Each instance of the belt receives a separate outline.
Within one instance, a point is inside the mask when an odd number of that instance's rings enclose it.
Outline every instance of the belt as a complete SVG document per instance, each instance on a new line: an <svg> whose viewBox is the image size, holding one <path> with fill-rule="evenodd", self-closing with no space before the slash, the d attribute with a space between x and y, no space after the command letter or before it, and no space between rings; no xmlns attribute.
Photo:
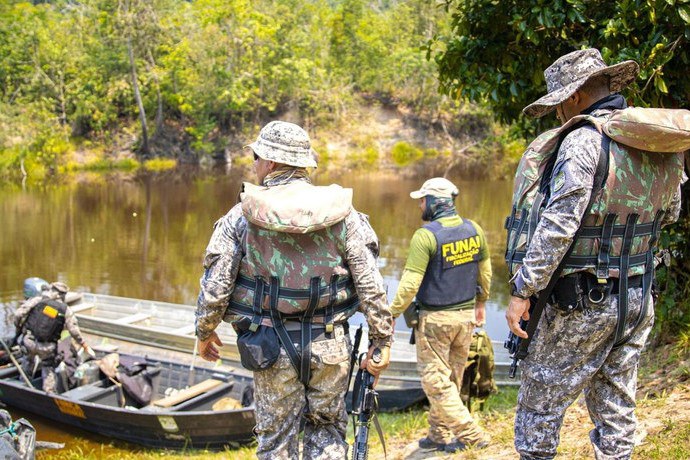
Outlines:
<svg viewBox="0 0 690 460"><path fill-rule="evenodd" d="M284 324L291 341L299 343L301 340L301 335L300 322L292 321L286 321ZM320 325L321 326L312 326L311 330L312 332L312 342L319 342L333 338L334 331L329 333L325 331L325 327ZM334 327L342 327L342 324L335 324Z"/></svg>
<svg viewBox="0 0 690 460"><path fill-rule="evenodd" d="M636 275L628 278L628 289L637 288L641 288L643 283L643 275ZM619 286L620 282L619 278L612 278L610 280L612 284L611 291L611 295L615 295L619 294Z"/></svg>

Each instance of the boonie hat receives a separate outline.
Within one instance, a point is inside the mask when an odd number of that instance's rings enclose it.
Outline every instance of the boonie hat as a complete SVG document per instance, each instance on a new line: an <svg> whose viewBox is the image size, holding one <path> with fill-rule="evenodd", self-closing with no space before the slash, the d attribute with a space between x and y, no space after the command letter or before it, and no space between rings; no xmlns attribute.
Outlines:
<svg viewBox="0 0 690 460"><path fill-rule="evenodd" d="M459 190L453 183L446 179L441 177L436 177L426 181L419 190L414 191L410 193L410 197L414 199L419 199L428 195L440 198L452 198L459 194Z"/></svg>
<svg viewBox="0 0 690 460"><path fill-rule="evenodd" d="M603 59L599 50L591 48L572 52L561 57L544 71L548 94L522 109L524 114L533 117L540 117L549 113L587 83L591 78L603 75L609 76L609 88L612 93L619 92L633 82L639 72L639 66L636 61L628 60L608 67Z"/></svg>
<svg viewBox="0 0 690 460"><path fill-rule="evenodd" d="M69 292L69 288L65 283L61 282L54 282L50 285L51 289L52 289L62 294Z"/></svg>
<svg viewBox="0 0 690 460"><path fill-rule="evenodd" d="M312 148L309 136L305 130L295 124L283 121L272 121L262 128L256 141L245 147L251 148L256 155L265 160L274 161L278 163L304 168L309 167L316 168L317 164L315 159L316 154Z"/></svg>

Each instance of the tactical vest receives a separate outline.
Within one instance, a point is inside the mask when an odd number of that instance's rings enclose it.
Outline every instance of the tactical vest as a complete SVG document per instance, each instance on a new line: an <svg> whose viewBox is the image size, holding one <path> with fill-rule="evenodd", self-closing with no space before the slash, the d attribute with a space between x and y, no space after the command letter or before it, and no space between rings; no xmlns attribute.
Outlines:
<svg viewBox="0 0 690 460"><path fill-rule="evenodd" d="M683 173L683 153L652 153L627 146L602 135L602 148L608 148L608 172L602 188L594 195L590 212L583 217L581 232L565 265L563 275L579 271L588 271L599 279L618 278L621 272L627 273L628 277L642 274L651 269L652 255L660 230L660 223L666 210L670 207ZM539 190L539 185L549 159L557 153L561 141L573 126L564 126L542 134L529 146L516 172L512 213L506 220L507 238L506 261L512 276L521 264L527 246L538 222L540 212L546 204ZM599 120L592 116L584 116L578 119L596 126Z"/></svg>
<svg viewBox="0 0 690 460"><path fill-rule="evenodd" d="M352 190L337 186L319 187L301 181L269 188L246 185L241 197L243 214L247 221L243 250L237 281L229 302L228 313L252 317L252 330L256 330L261 324L273 326L303 381L308 382L311 333L312 322L323 324L326 332L332 332L334 323L343 322L356 311L359 302L346 261L346 228L344 219L352 210ZM297 354L283 324L285 320L301 320L301 359Z"/></svg>
<svg viewBox="0 0 690 460"><path fill-rule="evenodd" d="M466 218L460 225L452 227L444 227L439 221L434 221L422 227L433 233L437 244L436 252L429 262L419 290L416 297L425 309L440 310L445 307L459 304L470 301L475 298L477 292L478 262L481 256L482 242L474 225Z"/></svg>
<svg viewBox="0 0 690 460"><path fill-rule="evenodd" d="M41 342L58 342L65 323L65 318L67 305L57 300L45 300L40 302L32 308L23 327L30 331L37 340Z"/></svg>

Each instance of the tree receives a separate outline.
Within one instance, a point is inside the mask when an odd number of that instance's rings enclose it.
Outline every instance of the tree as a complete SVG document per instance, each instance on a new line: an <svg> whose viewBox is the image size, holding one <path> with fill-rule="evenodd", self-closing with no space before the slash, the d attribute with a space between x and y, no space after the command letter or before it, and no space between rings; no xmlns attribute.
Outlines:
<svg viewBox="0 0 690 460"><path fill-rule="evenodd" d="M438 64L442 91L451 95L489 104L502 121L518 120L522 108L545 93L542 71L559 56L581 48L596 47L600 49L605 60L611 63L633 58L642 66L639 77L626 93L637 106L690 107L690 81L687 77L687 68L690 61L690 0L624 0L613 2L594 2L583 0L523 0L505 1L483 0L445 0L446 10L452 13L452 34L437 36L429 43L429 52Z"/></svg>
<svg viewBox="0 0 690 460"><path fill-rule="evenodd" d="M546 93L542 71L558 57L568 52L587 47L599 47L606 62L613 63L632 58L640 64L641 72L637 79L624 93L634 105L679 108L690 108L690 80L686 77L690 61L690 0L624 0L613 2L595 2L583 0L519 0L509 1L487 0L445 0L446 10L452 14L452 33L436 37L428 43L428 56L432 56L438 64L442 91L454 96L488 104L502 121L524 123L522 128L535 129L521 115L522 108ZM681 220L662 235L662 244L671 249L676 258L670 269L661 271L661 283L670 288L657 305L657 329L673 335L686 328L690 321L690 285L687 274L690 270L690 214L688 210L690 187L684 187L683 194L684 207ZM542 123L556 123L554 118L547 117Z"/></svg>

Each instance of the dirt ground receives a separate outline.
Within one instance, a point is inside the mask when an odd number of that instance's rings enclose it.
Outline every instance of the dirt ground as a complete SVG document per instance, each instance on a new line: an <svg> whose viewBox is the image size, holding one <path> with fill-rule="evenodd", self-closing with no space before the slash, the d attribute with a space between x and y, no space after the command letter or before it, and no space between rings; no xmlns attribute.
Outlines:
<svg viewBox="0 0 690 460"><path fill-rule="evenodd" d="M636 449L633 458L640 459L681 460L690 458L690 356L685 359L667 364L642 378L638 387L636 416L639 420L635 436ZM492 444L484 450L468 450L460 453L439 455L433 452L424 452L417 447L417 440L427 434L421 429L412 440L399 439L394 436L388 436L388 460L457 459L501 460L518 458L513 446L513 410L503 413L483 414L479 416L480 422L492 435ZM588 432L593 428L582 396L568 409L562 430L558 458L573 460L594 458ZM383 460L382 454L371 457Z"/></svg>

